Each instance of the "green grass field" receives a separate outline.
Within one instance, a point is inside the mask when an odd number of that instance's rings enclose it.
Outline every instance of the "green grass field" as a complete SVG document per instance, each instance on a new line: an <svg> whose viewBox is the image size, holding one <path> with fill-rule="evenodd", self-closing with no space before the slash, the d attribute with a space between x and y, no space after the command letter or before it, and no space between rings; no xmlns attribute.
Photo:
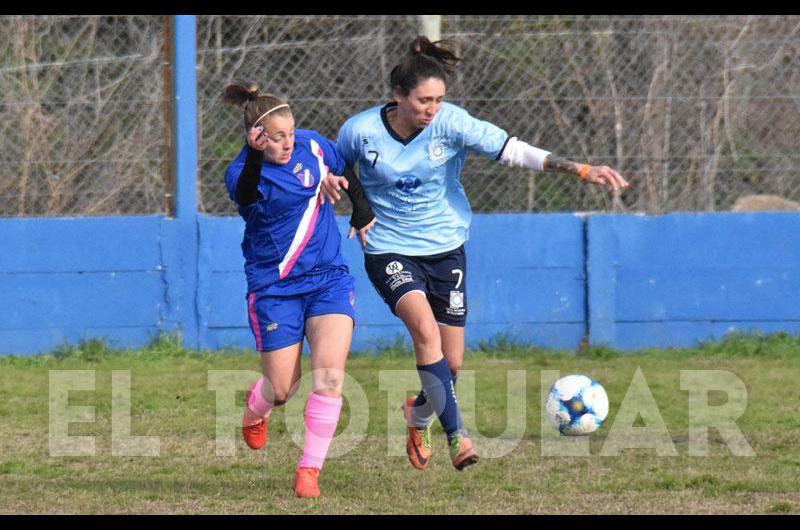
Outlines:
<svg viewBox="0 0 800 530"><path fill-rule="evenodd" d="M328 460L320 480L323 497L313 500L295 498L291 489L294 468L303 450L292 438L306 395L300 394L271 416L269 441L264 451L252 452L235 430L244 392L231 394L218 414L217 393L209 389L209 381L228 371L241 380L259 368L253 352L191 352L165 337L140 351L114 351L96 340L61 349L48 356L0 358L0 513L401 513L449 514L486 513L703 513L800 513L800 385L800 339L780 334L766 337L736 337L690 350L646 351L624 356L605 348L588 349L579 355L525 348L499 340L467 353L458 394L468 428L486 438L475 440L483 460L461 473L451 467L440 428L434 430L434 456L428 471L412 470L405 457L400 403L387 399L402 390L414 365L412 354L400 347L387 348L380 356L352 355L348 363L345 394L363 390L367 405L352 409L348 400L331 450L350 449ZM551 384L553 371L589 374L605 386L611 405L609 417L579 456L547 456L565 446L580 451L574 440L562 438L541 420L541 386ZM717 369L735 375L746 387L746 409L734 422L755 455L740 456L719 429L708 429L707 455L695 457L695 439L690 436L690 392L681 388L681 372ZM92 436L95 442L93 456L52 456L50 446L53 423L65 419L51 410L50 371L88 370L96 389L69 391L67 407L94 407L94 421L68 423L69 437ZM129 445L115 451L112 437L112 400L125 400L118 374L130 373L130 408L113 407L116 419L130 415L130 435L155 437L157 456L134 456ZM656 447L630 437L631 432L668 434ZM709 407L723 407L730 402L724 391L708 392ZM653 402L635 397L642 394L642 380ZM628 420L614 423L623 404ZM220 413L229 426L216 433Z"/></svg>

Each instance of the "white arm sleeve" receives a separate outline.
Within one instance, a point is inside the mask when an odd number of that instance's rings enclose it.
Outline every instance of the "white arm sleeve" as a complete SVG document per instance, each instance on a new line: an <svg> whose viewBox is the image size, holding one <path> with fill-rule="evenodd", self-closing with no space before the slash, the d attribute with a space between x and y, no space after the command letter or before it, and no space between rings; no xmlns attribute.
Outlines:
<svg viewBox="0 0 800 530"><path fill-rule="evenodd" d="M501 155L500 162L505 165L512 167L523 167L540 171L544 169L543 165L545 159L551 152L537 148L517 139L517 137L511 137L508 141Z"/></svg>

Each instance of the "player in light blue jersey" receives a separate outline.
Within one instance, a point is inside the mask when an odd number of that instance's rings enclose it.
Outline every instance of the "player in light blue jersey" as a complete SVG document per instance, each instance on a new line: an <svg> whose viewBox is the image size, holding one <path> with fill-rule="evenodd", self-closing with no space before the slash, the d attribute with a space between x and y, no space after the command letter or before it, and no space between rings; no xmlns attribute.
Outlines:
<svg viewBox="0 0 800 530"><path fill-rule="evenodd" d="M340 239L332 205L324 201L320 185L325 177L347 189L353 201L352 234L356 229L363 240L374 223L373 215L354 178L334 144L315 131L296 130L289 104L271 94L261 94L253 83L235 83L225 88L224 99L243 108L246 144L227 169L225 179L229 194L246 223L242 245L248 289L248 318L260 355L263 375L250 389L242 423L242 434L252 449L260 449L266 444L268 418L274 407L284 404L299 387L300 361L304 336L308 338L312 368L312 392L307 401L305 414L306 432L304 451L296 469L294 489L299 497L319 497L318 477L339 419L344 368L352 337L355 309L354 283L340 250Z"/></svg>
<svg viewBox="0 0 800 530"><path fill-rule="evenodd" d="M447 435L452 463L458 470L479 460L465 429L456 402L454 386L464 355L464 327L467 313L466 262L463 245L468 238L472 211L459 177L468 152L473 152L506 165L540 170L575 173L585 182L619 190L629 185L613 168L571 162L523 142L491 123L477 119L458 106L444 102L447 76L459 60L447 42L431 43L425 36L414 39L409 54L390 72L393 102L363 111L347 120L340 129L337 144L346 162L359 168L359 177L378 222L366 239L365 268L374 286L395 315L403 321L412 338L423 391L407 400L403 408L408 424L407 453L414 468L426 469L431 455L430 423L437 414ZM336 197L335 181L323 182L324 194Z"/></svg>

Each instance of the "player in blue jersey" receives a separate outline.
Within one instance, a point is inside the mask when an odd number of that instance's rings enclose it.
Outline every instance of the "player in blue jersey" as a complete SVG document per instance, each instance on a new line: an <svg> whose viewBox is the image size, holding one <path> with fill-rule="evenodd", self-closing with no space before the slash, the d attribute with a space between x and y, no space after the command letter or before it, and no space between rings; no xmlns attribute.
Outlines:
<svg viewBox="0 0 800 530"><path fill-rule="evenodd" d="M351 237L356 230L363 242L374 221L374 217L357 181L334 144L315 131L296 129L290 106L283 100L269 94L261 94L253 83L235 83L225 88L224 100L243 108L246 144L225 171L225 181L230 196L246 223L242 247L245 263L249 323L261 356L262 376L250 389L242 423L243 436L250 448L259 449L266 444L268 419L273 408L286 402L297 389L301 373L300 362L304 337L308 338L312 370L312 392L307 401L305 412L306 434L304 451L296 470L294 489L299 497L319 497L318 477L339 419L344 369L353 331L355 302L353 279L340 251L340 238L331 202L325 202L319 184L326 178L347 190L353 202Z"/></svg>
<svg viewBox="0 0 800 530"><path fill-rule="evenodd" d="M467 240L472 211L459 178L468 151L507 165L541 170L575 173L585 182L619 190L629 185L613 168L571 162L525 143L495 125L475 118L458 106L444 102L447 77L459 59L447 42L433 43L421 36L412 42L410 53L391 71L390 80L394 102L368 109L348 119L341 128L337 142L346 162L359 168L359 177L378 222L368 236L365 252L365 267L371 282L394 314L405 323L413 342L423 391L406 401L403 408L408 425L407 453L414 468L426 469L431 455L430 426L435 415L439 417L448 440L452 464L459 470L479 459L460 418L454 388L464 353L464 327L467 315L466 260L463 244ZM336 194L335 182L323 183L325 194Z"/></svg>

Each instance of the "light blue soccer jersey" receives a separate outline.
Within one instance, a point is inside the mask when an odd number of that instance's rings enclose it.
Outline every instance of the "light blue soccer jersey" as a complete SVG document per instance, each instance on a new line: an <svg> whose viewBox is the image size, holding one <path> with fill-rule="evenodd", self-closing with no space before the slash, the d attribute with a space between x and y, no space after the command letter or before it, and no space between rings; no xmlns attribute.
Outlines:
<svg viewBox="0 0 800 530"><path fill-rule="evenodd" d="M494 159L498 158L508 139L507 132L492 124L472 117L466 110L445 102L430 124L405 142L392 131L386 119L386 110L396 104L392 103L366 110L348 119L340 129L337 145L347 163L354 167L358 163L360 179L377 220L376 226L367 235L366 254L396 253L412 256L433 255L458 248L467 240L472 211L460 180L460 172L469 151Z"/></svg>

